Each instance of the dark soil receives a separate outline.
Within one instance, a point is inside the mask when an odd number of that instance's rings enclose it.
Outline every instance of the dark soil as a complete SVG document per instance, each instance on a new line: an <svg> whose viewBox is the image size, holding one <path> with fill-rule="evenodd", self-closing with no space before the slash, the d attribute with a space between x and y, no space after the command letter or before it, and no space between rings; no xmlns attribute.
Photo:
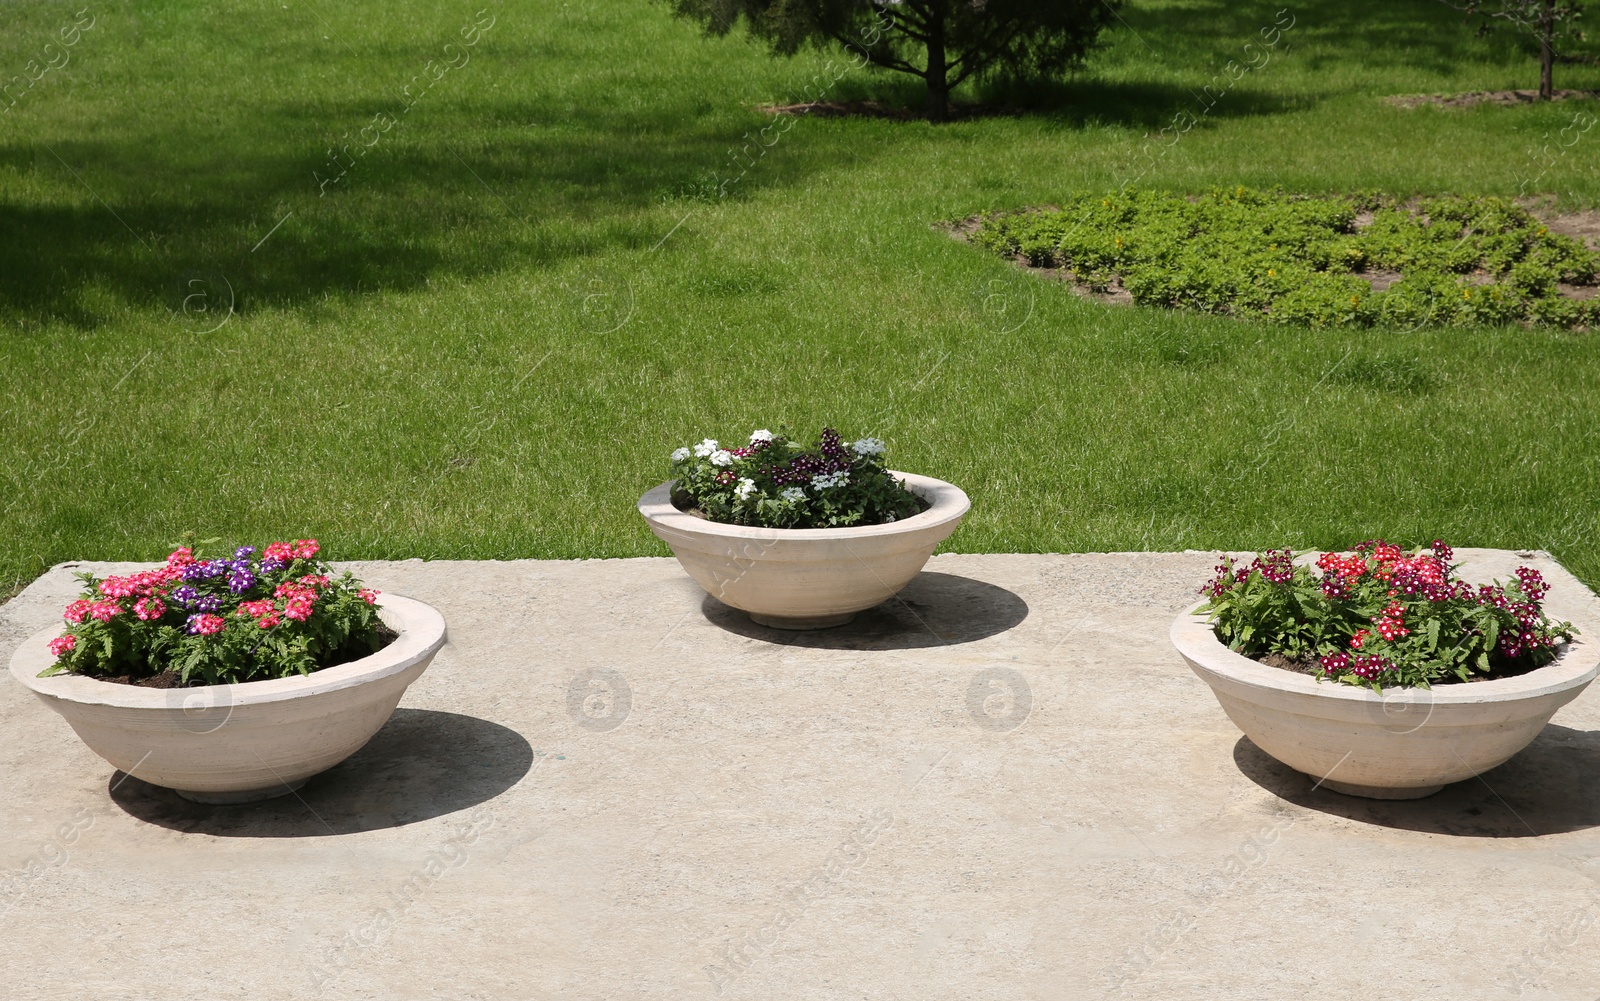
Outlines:
<svg viewBox="0 0 1600 1001"><path fill-rule="evenodd" d="M698 508L689 506L690 502L687 497L675 494L672 499L674 506L681 512L703 520L712 521L705 512ZM931 503L919 495L913 494L914 499L919 509L918 514L925 512L931 507ZM850 526L832 526L841 528L871 527L866 525L852 525Z"/></svg>
<svg viewBox="0 0 1600 1001"><path fill-rule="evenodd" d="M1437 680L1435 685L1448 685L1495 680L1523 675L1543 666L1548 666L1555 661L1536 666L1533 660L1525 656L1509 662L1501 659L1491 661L1492 669L1488 674L1475 674L1465 683L1453 675ZM1314 660L1293 660L1281 654L1270 653L1252 657L1258 662L1267 666L1297 673L1316 676L1318 663Z"/></svg>
<svg viewBox="0 0 1600 1001"><path fill-rule="evenodd" d="M1425 105L1455 108L1467 107L1483 104L1510 106L1538 103L1539 99L1538 90L1505 90L1497 91L1470 92L1450 95L1400 95L1383 98L1384 103L1403 108L1414 108ZM1566 89L1554 91L1554 101L1600 98L1600 92Z"/></svg>
<svg viewBox="0 0 1600 1001"><path fill-rule="evenodd" d="M130 675L123 675L111 677L102 677L92 676L95 680L132 686L159 689L167 689L183 687L180 675L172 671L167 671L160 674L135 677Z"/></svg>
<svg viewBox="0 0 1600 1001"><path fill-rule="evenodd" d="M177 672L166 671L153 675L123 675L115 676L81 675L99 681L155 689L169 689L187 687L202 687L207 683L197 678L195 682L186 686ZM325 664L320 665L318 671L370 656L371 652L360 646L339 651ZM399 634L381 622L376 631L378 638L378 649L382 649L398 638Z"/></svg>
<svg viewBox="0 0 1600 1001"><path fill-rule="evenodd" d="M1259 662L1268 666L1303 674L1316 675L1316 662L1312 660L1296 661L1278 653L1268 653L1255 658Z"/></svg>

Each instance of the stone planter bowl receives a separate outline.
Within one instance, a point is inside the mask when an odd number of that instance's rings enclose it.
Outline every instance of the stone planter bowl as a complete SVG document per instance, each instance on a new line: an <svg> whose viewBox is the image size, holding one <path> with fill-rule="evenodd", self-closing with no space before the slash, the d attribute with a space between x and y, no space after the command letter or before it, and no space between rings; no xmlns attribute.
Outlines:
<svg viewBox="0 0 1600 1001"><path fill-rule="evenodd" d="M1208 684L1229 718L1265 753L1340 793L1379 799L1411 799L1431 795L1447 784L1471 778L1508 760L1532 742L1557 710L1578 696L1600 672L1600 644L1578 635L1552 664L1517 677L1475 683L1436 685L1430 689L1390 688L1381 696L1367 689L1316 680L1310 676L1268 666L1227 649L1198 610L1203 603L1176 618L1169 631L1173 644L1197 676Z"/></svg>
<svg viewBox="0 0 1600 1001"><path fill-rule="evenodd" d="M953 484L929 477L889 471L931 507L909 518L883 525L816 529L768 529L716 523L681 511L672 503L672 480L653 488L640 499L639 510L656 536L667 543L685 570L714 598L748 613L755 622L777 628L800 630L825 628L847 623L859 612L879 604L903 589L920 572L939 543L956 529L971 505L965 493Z"/></svg>
<svg viewBox="0 0 1600 1001"><path fill-rule="evenodd" d="M380 599L379 617L400 635L376 654L304 676L236 684L155 690L72 675L38 677L54 660L46 645L62 631L57 625L29 637L9 663L12 676L63 717L90 749L120 770L152 784L172 788L185 798L206 803L240 803L286 794L355 753L386 723L408 686L422 674L446 640L445 623L437 609L415 600L385 593Z"/></svg>

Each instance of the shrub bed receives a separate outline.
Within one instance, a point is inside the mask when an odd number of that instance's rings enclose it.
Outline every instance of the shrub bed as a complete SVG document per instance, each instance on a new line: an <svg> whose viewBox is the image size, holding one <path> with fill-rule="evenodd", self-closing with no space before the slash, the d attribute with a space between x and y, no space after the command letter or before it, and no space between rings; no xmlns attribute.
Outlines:
<svg viewBox="0 0 1600 1001"><path fill-rule="evenodd" d="M1581 329L1600 324L1600 299L1593 296L1600 255L1571 237L1554 233L1524 208L1502 198L1435 197L1403 203L1380 195L1312 196L1239 187L1196 196L1144 191L1075 196L1059 208L981 218L972 240L1033 267L1063 269L1094 292L1125 289L1134 302L1313 326L1526 323Z"/></svg>

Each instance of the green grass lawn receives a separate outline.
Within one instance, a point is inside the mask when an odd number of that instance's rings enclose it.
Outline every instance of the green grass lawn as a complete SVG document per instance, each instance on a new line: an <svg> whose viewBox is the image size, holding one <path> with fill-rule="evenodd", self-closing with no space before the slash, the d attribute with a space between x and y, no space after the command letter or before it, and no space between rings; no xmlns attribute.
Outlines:
<svg viewBox="0 0 1600 1001"><path fill-rule="evenodd" d="M1144 138L1187 109L1283 8L1273 4L1137 0L1080 77L1044 92L966 91L1033 110L941 126L876 119L798 119L715 198L746 135L771 123L756 106L800 100L829 55L774 60L738 35L711 41L647 0L517 3L149 2L92 7L95 24L0 120L0 594L63 559L158 558L184 529L245 541L315 535L333 558L664 556L632 507L678 444L783 424L808 435L825 423L888 440L893 464L960 483L975 507L949 548L967 552L1343 546L1366 537L1549 549L1591 584L1600 583L1600 338L1547 328L1316 329L1088 303L936 228L943 221L1136 183L1184 193L1237 185L1311 192L1514 194L1526 178L1559 209L1592 208L1600 198L1600 128L1551 161L1528 153L1597 103L1407 110L1381 103L1382 95L1536 86L1532 50L1506 35L1480 40L1440 3L1307 4L1282 42L1158 158L1141 156ZM7 6L0 78L25 72L78 7L26 2ZM851 70L828 96L917 101L915 85ZM1600 87L1600 70L1560 67L1558 87ZM486 4L494 24L469 48L459 33ZM330 167L330 148L347 144L350 167Z"/></svg>

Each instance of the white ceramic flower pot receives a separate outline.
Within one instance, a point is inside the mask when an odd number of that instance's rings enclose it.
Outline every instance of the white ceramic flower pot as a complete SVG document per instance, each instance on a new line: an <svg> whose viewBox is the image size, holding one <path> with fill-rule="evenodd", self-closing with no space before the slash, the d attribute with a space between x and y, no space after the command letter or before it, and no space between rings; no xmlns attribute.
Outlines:
<svg viewBox="0 0 1600 1001"><path fill-rule="evenodd" d="M839 625L899 592L920 572L937 546L955 530L971 505L963 490L939 479L891 471L907 488L931 504L927 510L900 521L874 526L810 529L766 529L717 523L680 511L671 500L672 480L643 495L638 507L654 534L667 543L685 570L714 598L747 612L758 623L783 629L816 629Z"/></svg>
<svg viewBox="0 0 1600 1001"><path fill-rule="evenodd" d="M1340 793L1380 799L1410 799L1431 795L1447 784L1471 778L1508 760L1534 740L1556 710L1577 697L1600 672L1600 644L1580 636L1567 644L1556 662L1521 676L1482 682L1388 689L1382 694L1265 665L1227 649L1198 609L1202 603L1176 619L1170 630L1171 641L1197 676L1207 683L1231 720L1265 753Z"/></svg>
<svg viewBox="0 0 1600 1001"><path fill-rule="evenodd" d="M355 753L386 723L407 687L424 671L446 640L445 622L437 609L418 601L386 593L380 599L379 617L400 635L376 654L304 676L227 685L166 689L152 689L70 675L38 677L54 660L46 645L62 631L56 626L31 636L14 654L10 666L11 675L64 717L89 748L120 770L152 784L172 788L188 799L209 803L246 802L286 794Z"/></svg>

